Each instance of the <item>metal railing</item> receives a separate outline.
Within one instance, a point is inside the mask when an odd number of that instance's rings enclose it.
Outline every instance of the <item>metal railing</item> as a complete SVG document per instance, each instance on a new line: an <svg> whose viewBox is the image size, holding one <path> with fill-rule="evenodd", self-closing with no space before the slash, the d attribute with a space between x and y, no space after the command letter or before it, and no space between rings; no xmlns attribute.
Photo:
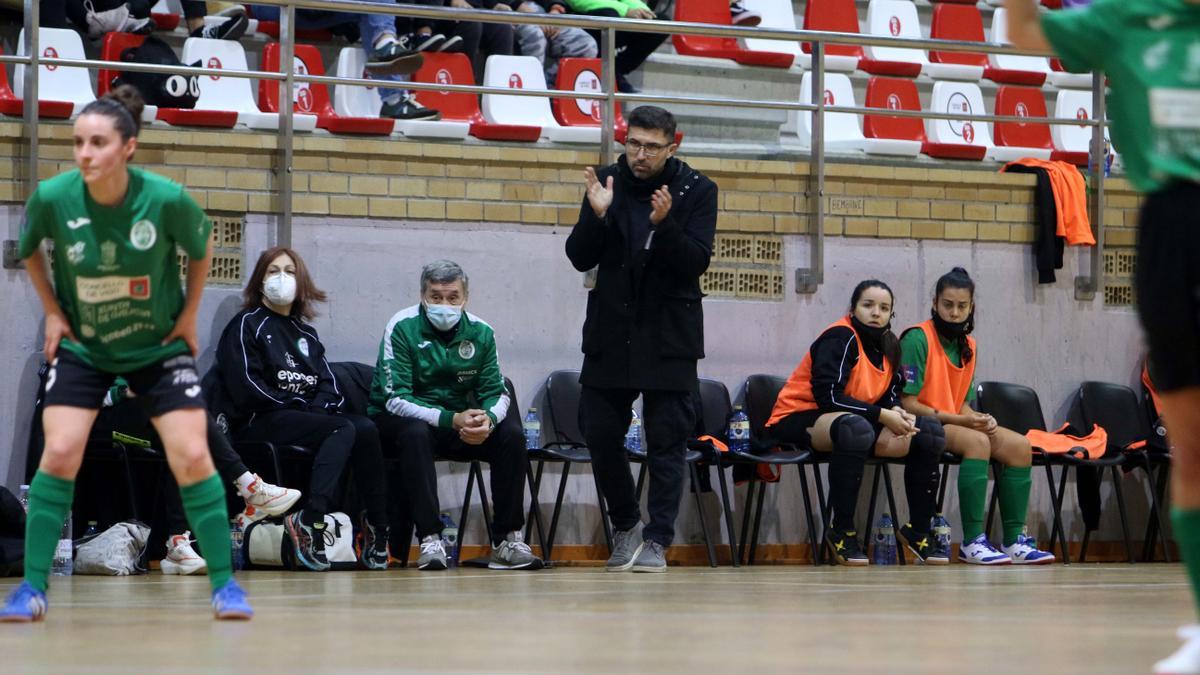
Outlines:
<svg viewBox="0 0 1200 675"><path fill-rule="evenodd" d="M797 293L813 294L824 280L824 184L825 174L824 127L826 113L879 114L895 117L981 122L1009 122L1088 126L1092 129L1090 157L1101 159L1090 162L1090 219L1097 242L1090 255L1089 273L1075 278L1076 299L1091 300L1102 284L1105 127L1104 77L1100 72L1092 73L1092 120L898 110L825 104L824 89L826 44L1023 55L1052 56L1049 52L1021 50L1011 45L757 27L751 28L697 23L503 11L364 2L357 0L255 0L280 7L281 72L219 70L222 76L279 82L280 121L275 170L279 203L275 242L290 245L292 233L293 106L281 102L292 101L294 83L353 86L598 100L602 102L599 158L601 165L612 163L617 102L634 102L782 110L813 113L807 190L810 245L809 266L795 270ZM584 28L601 31L601 91L535 90L483 86L406 82L298 74L294 71L295 9L381 14L422 19ZM616 92L615 83L616 31L776 40L811 44L811 100L816 103ZM36 187L38 172L38 110L37 106L39 66L66 66L155 73L205 74L217 69L107 61L52 58L42 56L38 37L39 0L24 0L25 55L0 56L0 63L24 64L24 181L27 196Z"/></svg>

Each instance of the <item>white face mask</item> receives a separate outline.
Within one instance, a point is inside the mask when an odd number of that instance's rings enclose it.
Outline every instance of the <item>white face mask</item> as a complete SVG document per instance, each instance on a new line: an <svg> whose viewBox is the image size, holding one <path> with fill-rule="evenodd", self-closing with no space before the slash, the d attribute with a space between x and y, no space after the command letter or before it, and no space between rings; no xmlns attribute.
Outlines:
<svg viewBox="0 0 1200 675"><path fill-rule="evenodd" d="M438 304L432 304L424 303L426 315L433 327L438 330L444 332L449 331L456 327L460 320L463 311L461 306Z"/></svg>
<svg viewBox="0 0 1200 675"><path fill-rule="evenodd" d="M283 306L291 304L294 300L296 295L296 280L294 275L283 272L267 276L263 283L263 294L270 303L276 306Z"/></svg>

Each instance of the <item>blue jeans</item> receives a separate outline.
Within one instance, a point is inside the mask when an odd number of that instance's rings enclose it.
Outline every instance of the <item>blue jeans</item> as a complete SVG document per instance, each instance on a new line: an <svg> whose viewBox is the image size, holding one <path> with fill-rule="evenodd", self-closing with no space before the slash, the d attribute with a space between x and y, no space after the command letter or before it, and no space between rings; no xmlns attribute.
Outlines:
<svg viewBox="0 0 1200 675"><path fill-rule="evenodd" d="M298 11L296 17L296 29L323 29L346 23L358 23L363 48L368 58L376 38L383 33L396 33L394 15L344 12ZM266 21L279 21L281 7L268 5L252 5L251 10L255 18ZM376 88L384 104L394 102L407 93L406 90L387 88ZM375 78L399 82L409 81L408 75L386 75ZM379 4L394 4L394 0L363 0Z"/></svg>

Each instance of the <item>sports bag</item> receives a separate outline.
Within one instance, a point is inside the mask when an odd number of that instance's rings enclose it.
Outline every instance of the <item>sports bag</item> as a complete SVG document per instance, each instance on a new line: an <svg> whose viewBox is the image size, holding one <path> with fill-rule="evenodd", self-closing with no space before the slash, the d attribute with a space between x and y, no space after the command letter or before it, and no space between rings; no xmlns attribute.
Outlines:
<svg viewBox="0 0 1200 675"><path fill-rule="evenodd" d="M146 548L150 530L148 526L136 521L119 522L96 536L84 541L76 546L72 573L76 575L93 575L122 576L145 573L146 569L141 566L141 558Z"/></svg>
<svg viewBox="0 0 1200 675"><path fill-rule="evenodd" d="M251 523L244 535L244 556L248 569L262 569L281 568L293 570L303 567L296 560L291 540L287 533L282 518L270 518ZM355 555L352 522L346 513L334 512L325 515L326 528L324 536L325 554L333 570L357 570L358 562Z"/></svg>

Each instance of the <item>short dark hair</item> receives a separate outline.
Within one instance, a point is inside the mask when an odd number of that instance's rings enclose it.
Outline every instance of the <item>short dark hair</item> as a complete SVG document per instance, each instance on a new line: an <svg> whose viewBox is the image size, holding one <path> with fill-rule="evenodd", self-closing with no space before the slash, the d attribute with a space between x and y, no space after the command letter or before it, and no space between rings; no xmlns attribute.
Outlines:
<svg viewBox="0 0 1200 675"><path fill-rule="evenodd" d="M643 105L633 110L626 121L629 128L635 127L639 128L662 131L668 139L668 143L674 143L676 132L676 121L672 113L660 107L648 105Z"/></svg>

